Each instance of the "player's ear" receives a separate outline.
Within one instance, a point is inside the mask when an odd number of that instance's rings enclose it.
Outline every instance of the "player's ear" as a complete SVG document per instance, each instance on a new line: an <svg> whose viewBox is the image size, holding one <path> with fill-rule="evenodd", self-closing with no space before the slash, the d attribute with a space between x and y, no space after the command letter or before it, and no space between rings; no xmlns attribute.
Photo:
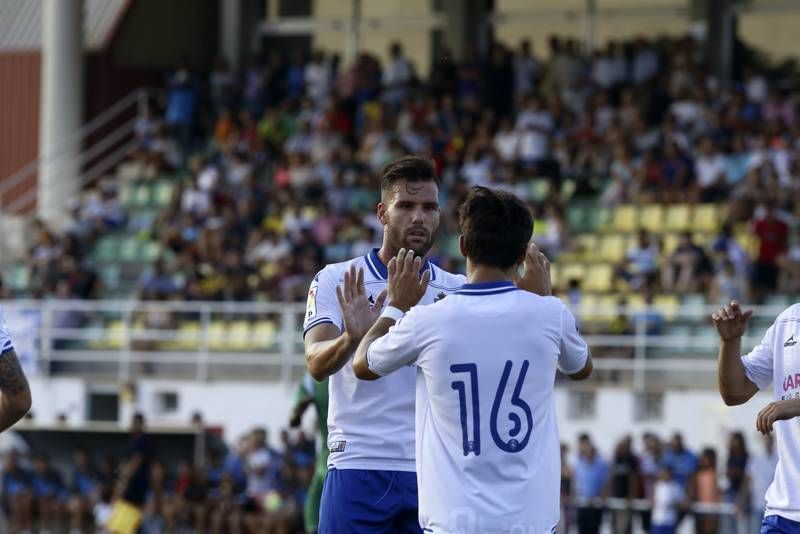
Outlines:
<svg viewBox="0 0 800 534"><path fill-rule="evenodd" d="M463 234L459 236L459 247L461 255L465 258L466 258L466 252L465 239Z"/></svg>
<svg viewBox="0 0 800 534"><path fill-rule="evenodd" d="M377 206L377 216L380 223L385 226L387 223L387 205L383 202L379 202Z"/></svg>

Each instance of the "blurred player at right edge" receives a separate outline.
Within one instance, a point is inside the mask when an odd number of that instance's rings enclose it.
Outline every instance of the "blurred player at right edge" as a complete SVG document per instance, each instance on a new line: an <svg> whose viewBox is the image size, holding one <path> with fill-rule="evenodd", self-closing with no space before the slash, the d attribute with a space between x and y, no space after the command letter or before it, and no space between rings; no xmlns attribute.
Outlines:
<svg viewBox="0 0 800 534"><path fill-rule="evenodd" d="M718 377L720 392L725 404L731 406L743 404L753 397L759 389L766 389L772 382L776 400L761 410L757 417L756 428L765 435L775 430L778 459L774 479L766 494L766 509L761 528L761 534L800 534L800 345L800 304L793 305L778 316L761 341L749 354L741 356L741 340L753 311L742 312L739 302L733 301L711 315L720 337L718 364Z"/></svg>
<svg viewBox="0 0 800 534"><path fill-rule="evenodd" d="M30 410L32 401L28 382L21 368L4 319L3 309L0 305L0 432L6 430L18 421Z"/></svg>

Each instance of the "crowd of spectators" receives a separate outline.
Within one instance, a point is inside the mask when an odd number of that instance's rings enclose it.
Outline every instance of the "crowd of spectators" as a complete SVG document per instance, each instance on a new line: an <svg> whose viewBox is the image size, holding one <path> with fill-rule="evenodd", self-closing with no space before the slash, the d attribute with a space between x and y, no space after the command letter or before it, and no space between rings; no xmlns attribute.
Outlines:
<svg viewBox="0 0 800 534"><path fill-rule="evenodd" d="M568 445L562 445L562 532L570 532L570 525L574 526L578 534L598 534L604 519L615 534L631 534L636 522L645 533L675 532L678 525L689 517L693 519L697 534L758 532L765 507L764 495L774 476L777 456L771 436L764 437L763 444L756 453L750 450L742 433L732 432L724 455L713 448L707 447L698 452L689 450L678 432L666 440L653 433L643 434L641 449L637 450L631 436L623 436L608 456L599 452L588 434L580 435L575 454L570 457Z"/></svg>
<svg viewBox="0 0 800 534"><path fill-rule="evenodd" d="M381 228L374 216L380 166L408 152L430 155L442 180L442 225L433 260L455 269L460 259L451 237L456 231L455 210L469 185L481 184L511 189L530 203L538 220L535 236L552 260L573 246L564 213L567 203L585 197L607 207L630 202L713 202L727 205L726 229L710 243L695 243L687 236L676 251L665 256L655 238L643 236L616 272L636 292L700 292L717 301L732 295L759 301L771 291L800 291L800 249L793 237L800 208L800 135L796 97L782 71L757 71L745 61L737 82L714 79L703 59L703 45L692 38L615 41L587 55L575 40L551 37L545 60L525 41L513 49L495 42L486 58L468 50L460 61L446 49L435 57L429 77L421 78L399 44L393 44L386 64L365 52L351 65L341 65L338 57L317 50L308 60L298 51L287 58L275 50L265 58L255 58L238 73L220 59L210 72L196 72L183 65L168 77L164 98L142 113L135 125L140 147L119 174L145 181L172 170L185 174L168 206L146 231L163 245L167 259L156 266L172 283L139 285L143 298L302 301L311 278L322 265L358 255L380 242ZM96 274L87 264L85 252L98 234L126 223L116 195L121 184L114 180L100 184L71 205L76 220L60 238L38 223L28 260L36 295L90 297L98 293ZM732 227L746 223L759 244L752 259L737 242ZM547 188L537 192L530 185L531 178L546 178Z"/></svg>
<svg viewBox="0 0 800 534"><path fill-rule="evenodd" d="M66 470L56 468L46 454L33 451L23 452L11 447L4 456L2 470L2 495L3 513L8 531L20 533L40 532L105 533L117 501L121 499L142 509L141 534L157 534L171 532L259 532L269 534L293 534L303 532L302 511L308 485L313 475L316 447L314 439L301 430L281 433L279 447L273 447L264 428L256 428L240 438L227 450L216 447L210 450L202 463L196 465L191 458L172 458L158 450L139 418L132 429L129 446L122 456L97 456L78 446Z"/></svg>
<svg viewBox="0 0 800 534"><path fill-rule="evenodd" d="M301 512L313 471L317 444L301 430L281 432L279 446L272 445L264 428L254 428L227 449L213 447L200 465L187 458L167 458L156 449L142 426L133 428L129 448L123 457L98 456L78 447L67 471L56 469L45 454L10 449L4 456L2 480L3 509L11 532L26 532L38 525L42 532L103 532L118 497L140 506L143 511L142 533L151 534L166 532L260 532L283 534L303 532ZM725 452L708 447L696 452L687 449L679 432L666 439L653 433L645 433L638 448L631 436L623 436L612 450L599 452L588 433L580 436L574 449L562 443L562 515L560 533L597 534L604 523L617 534L640 532L670 532L683 521L692 520L698 534L756 532L765 507L764 495L773 478L777 457L772 438L766 436L758 447L749 446L741 432L732 432ZM142 459L132 466L136 454Z"/></svg>

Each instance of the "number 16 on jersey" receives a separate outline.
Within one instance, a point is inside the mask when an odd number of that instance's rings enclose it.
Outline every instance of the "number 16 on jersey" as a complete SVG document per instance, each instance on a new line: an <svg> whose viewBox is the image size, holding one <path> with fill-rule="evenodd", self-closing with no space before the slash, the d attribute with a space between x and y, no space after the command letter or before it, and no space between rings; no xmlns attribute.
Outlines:
<svg viewBox="0 0 800 534"><path fill-rule="evenodd" d="M527 446L533 427L531 408L520 396L529 365L527 360L523 361L510 399L511 407L503 406L503 400L514 364L509 359L505 364L504 370L493 401L490 420L490 430L494 442L503 452L514 453L519 452ZM472 363L450 365L450 370L453 375L465 375L463 379L452 381L451 386L458 394L459 400L463 453L465 457L471 453L478 457L481 453L480 424L481 423L477 364ZM507 413L508 420L512 425L508 432L508 438L505 440L498 425L501 415Z"/></svg>

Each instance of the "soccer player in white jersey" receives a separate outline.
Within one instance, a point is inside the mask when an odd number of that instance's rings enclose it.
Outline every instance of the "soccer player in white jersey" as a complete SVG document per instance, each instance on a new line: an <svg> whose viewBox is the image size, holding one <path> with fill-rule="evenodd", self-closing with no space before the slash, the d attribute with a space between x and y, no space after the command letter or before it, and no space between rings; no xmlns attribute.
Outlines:
<svg viewBox="0 0 800 534"><path fill-rule="evenodd" d="M757 417L756 429L765 434L775 431L778 456L774 479L766 494L766 507L760 534L800 534L800 345L800 304L793 305L780 314L756 347L747 355L741 356L741 338L746 330L752 311L743 312L738 302L733 301L713 314L712 318L719 334L718 377L720 392L725 403L730 406L743 404L753 397L757 391L773 385L775 400L762 409Z"/></svg>
<svg viewBox="0 0 800 534"><path fill-rule="evenodd" d="M426 293L425 280L415 276L422 262L410 251L403 251L389 264L388 307L359 344L353 364L357 377L379 383L412 366L417 373L416 436L420 523L424 532L485 534L496 533L548 534L555 532L559 517L560 477L560 447L554 400L554 384L557 368L577 381L588 377L592 369L590 354L575 325L575 319L562 302L550 294L549 263L530 241L534 221L528 208L514 194L478 187L471 190L459 213L461 253L466 257L468 282L458 292L430 306L416 306L417 300ZM515 274L522 263L525 270L521 280Z"/></svg>
<svg viewBox="0 0 800 534"><path fill-rule="evenodd" d="M22 418L30 409L32 400L28 383L20 366L4 317L2 305L0 305L0 432L4 431Z"/></svg>
<svg viewBox="0 0 800 534"><path fill-rule="evenodd" d="M382 247L362 256L343 263L329 265L317 274L310 288L304 327L304 338L308 370L317 381L329 377L328 442L330 453L321 502L319 534L349 534L389 532L418 533L420 529L417 519L417 482L415 472L414 426L415 371L407 368L379 384L357 380L349 363L360 340L375 321L383 306L387 276L386 264L403 248L411 250L422 259L430 250L439 222L438 182L431 162L425 158L408 156L389 164L383 171L380 202L377 207L377 216L384 228ZM419 266L430 283L420 303L429 304L461 287L465 280L464 275L453 275L426 261ZM364 306L342 311L337 294L343 282L363 299Z"/></svg>

